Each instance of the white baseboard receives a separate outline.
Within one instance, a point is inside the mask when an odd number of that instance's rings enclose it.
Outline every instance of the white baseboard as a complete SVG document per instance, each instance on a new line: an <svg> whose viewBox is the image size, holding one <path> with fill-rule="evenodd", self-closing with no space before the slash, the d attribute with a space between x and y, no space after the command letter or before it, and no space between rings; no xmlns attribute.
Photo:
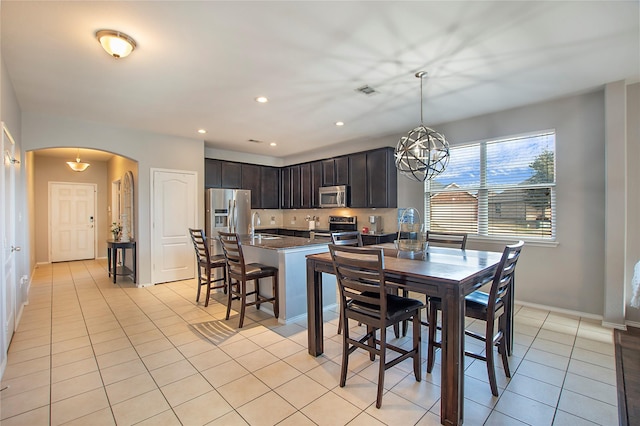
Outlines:
<svg viewBox="0 0 640 426"><path fill-rule="evenodd" d="M568 315L575 316L597 320L603 321L603 316L583 312L571 310L550 306L538 304L516 300L515 302L516 304L537 309Z"/></svg>
<svg viewBox="0 0 640 426"><path fill-rule="evenodd" d="M640 322L632 321L627 321L624 323L628 326L636 328L640 328Z"/></svg>

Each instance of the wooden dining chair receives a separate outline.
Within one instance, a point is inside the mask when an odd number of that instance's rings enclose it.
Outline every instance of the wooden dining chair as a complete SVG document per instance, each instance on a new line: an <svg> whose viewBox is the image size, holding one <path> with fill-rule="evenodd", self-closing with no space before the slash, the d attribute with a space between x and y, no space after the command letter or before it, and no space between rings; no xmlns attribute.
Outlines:
<svg viewBox="0 0 640 426"><path fill-rule="evenodd" d="M357 246L362 247L363 245L361 233L358 231L344 231L340 232L335 232L331 233L332 244L341 246L343 245L352 246Z"/></svg>
<svg viewBox="0 0 640 426"><path fill-rule="evenodd" d="M229 320L230 312L233 300L240 300L239 328L242 328L245 314L246 307L255 305L257 309L260 309L260 304L269 302L272 303L275 318L279 318L278 275L278 268L258 263L252 263L246 264L239 235L234 233L219 232L220 240L222 245L227 267L228 285L228 300L225 320ZM260 278L272 277L272 296L264 296L260 291ZM253 281L254 285L252 290L248 290L247 282ZM255 296L253 301L249 302L246 296Z"/></svg>
<svg viewBox="0 0 640 426"><path fill-rule="evenodd" d="M464 250L467 242L468 234L464 233L453 233L433 231L429 230L426 234L426 241L430 244L434 244L440 246L450 247L457 248Z"/></svg>
<svg viewBox="0 0 640 426"><path fill-rule="evenodd" d="M463 250L466 249L468 234L464 233L454 233L433 231L429 230L426 234L426 240L429 244L433 244L437 246L456 248ZM428 327L429 323L428 319L421 321L422 325ZM406 321L403 325L403 335L406 335L407 327ZM402 297L408 297L408 290L403 289ZM426 300L427 307L431 298L427 297Z"/></svg>
<svg viewBox="0 0 640 426"><path fill-rule="evenodd" d="M205 307L207 307L209 302L211 290L222 288L225 294L227 293L227 284L226 263L224 255L211 255L210 252L207 239L202 229L197 229L189 228L189 233L194 246L198 268L198 286L196 302L199 302L202 286L206 286L206 292ZM222 278L212 279L213 272L217 269L221 269L222 274Z"/></svg>
<svg viewBox="0 0 640 426"><path fill-rule="evenodd" d="M524 242L520 241L515 244L506 246L493 278L489 292L475 291L465 297L466 316L475 319L485 321L485 330L484 334L477 333L470 330L464 330L466 335L484 342L484 355L465 350L466 355L486 362L491 390L494 396L498 396L498 392L495 371L494 352L493 347L497 346L501 357L506 376L511 378L508 362L507 337L507 321L506 308L509 303L510 293L513 289L513 280L516 264L519 258ZM441 343L435 341L436 327L429 327L428 339L427 373L431 373L435 360L435 347L441 347ZM437 319L437 311L442 309L442 303L440 299L432 298L429 302L429 323L436 324ZM498 323L497 330L495 327L496 319Z"/></svg>
<svg viewBox="0 0 640 426"><path fill-rule="evenodd" d="M384 387L384 374L386 370L407 359L413 359L414 375L417 381L421 381L421 354L420 311L424 306L421 301L388 294L386 286L384 268L384 256L381 248L369 248L329 245L334 271L339 287L341 312L346 324L350 318L366 325L367 329L364 336L351 338L349 327L343 329L343 349L340 382L340 387L345 387L346 381L349 355L359 348L368 351L373 362L379 356L379 368L376 407L380 409ZM386 330L390 326L409 319L413 320L413 336L412 347L408 350L388 343ZM388 349L399 354L391 360L387 360ZM379 331L379 337L375 336Z"/></svg>
<svg viewBox="0 0 640 426"><path fill-rule="evenodd" d="M342 232L335 232L331 233L331 237L333 245L342 246L351 246L362 247L363 245L361 234L359 231L344 231ZM340 309L339 318L339 322L338 327L337 334L341 334L343 326L343 318Z"/></svg>

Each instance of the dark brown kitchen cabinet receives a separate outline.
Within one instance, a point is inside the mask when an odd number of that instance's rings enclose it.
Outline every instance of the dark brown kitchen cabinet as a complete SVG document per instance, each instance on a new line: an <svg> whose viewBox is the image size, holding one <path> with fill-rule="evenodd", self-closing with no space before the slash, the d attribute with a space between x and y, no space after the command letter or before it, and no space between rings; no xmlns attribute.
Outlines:
<svg viewBox="0 0 640 426"><path fill-rule="evenodd" d="M322 160L322 186L347 185L349 184L349 156L343 156L334 158Z"/></svg>
<svg viewBox="0 0 640 426"><path fill-rule="evenodd" d="M367 152L367 207L373 208L378 207L394 208L397 207L397 170L395 165L393 148L384 148Z"/></svg>
<svg viewBox="0 0 640 426"><path fill-rule="evenodd" d="M319 194L319 189L323 183L323 162L321 161L311 162L311 206L309 207L315 208L319 207L320 203Z"/></svg>
<svg viewBox="0 0 640 426"><path fill-rule="evenodd" d="M221 188L221 160L211 159L205 158L205 188Z"/></svg>
<svg viewBox="0 0 640 426"><path fill-rule="evenodd" d="M311 208L312 196L311 171L311 163L305 163L300 165L300 203L299 207L293 207L296 208Z"/></svg>
<svg viewBox="0 0 640 426"><path fill-rule="evenodd" d="M291 167L285 167L281 169L280 184L280 208L284 209L288 209L292 208L292 201L291 178Z"/></svg>
<svg viewBox="0 0 640 426"><path fill-rule="evenodd" d="M221 164L221 188L238 189L242 189L242 167L241 163L222 161Z"/></svg>
<svg viewBox="0 0 640 426"><path fill-rule="evenodd" d="M353 154L349 156L349 174L350 196L350 201L349 206L353 208L366 208L367 206L367 163L367 153L360 153L358 154Z"/></svg>
<svg viewBox="0 0 640 426"><path fill-rule="evenodd" d="M333 158L329 159L322 160L322 186L333 186L335 181L335 162Z"/></svg>
<svg viewBox="0 0 640 426"><path fill-rule="evenodd" d="M335 165L335 174L334 185L349 185L349 158L347 155L342 157L337 157L334 159Z"/></svg>
<svg viewBox="0 0 640 426"><path fill-rule="evenodd" d="M393 148L383 148L375 150L349 155L349 162L350 207L355 208L393 208L397 207L397 172L395 166L393 154Z"/></svg>
<svg viewBox="0 0 640 426"><path fill-rule="evenodd" d="M249 190L251 191L251 208L262 208L261 197L261 166L249 164L241 164L242 185L242 189Z"/></svg>
<svg viewBox="0 0 640 426"><path fill-rule="evenodd" d="M279 196L280 176L280 172L279 168L266 166L262 166L261 169L261 208L266 209L279 209Z"/></svg>
<svg viewBox="0 0 640 426"><path fill-rule="evenodd" d="M290 177L290 181L291 203L290 208L301 208L302 203L301 184L301 180L300 165L288 166Z"/></svg>

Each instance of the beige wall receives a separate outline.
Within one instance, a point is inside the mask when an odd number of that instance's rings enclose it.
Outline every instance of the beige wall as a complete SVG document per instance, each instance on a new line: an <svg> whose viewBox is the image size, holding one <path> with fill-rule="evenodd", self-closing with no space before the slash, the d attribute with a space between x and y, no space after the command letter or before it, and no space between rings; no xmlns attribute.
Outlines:
<svg viewBox="0 0 640 426"><path fill-rule="evenodd" d="M108 171L107 172L107 210L105 213L108 218L107 224L110 230L110 225L114 222L120 222L119 218L114 216L111 210L112 191L113 187L112 183L119 180L122 181L125 174L129 171L131 171L133 175L134 197L133 210L135 216L131 219L133 226L133 232L134 240L139 228L138 199L137 183L138 181L138 166L137 162L120 156L114 156L107 164Z"/></svg>
<svg viewBox="0 0 640 426"><path fill-rule="evenodd" d="M23 146L25 150L34 150L57 147L76 147L103 150L125 157L138 163L138 174L133 176L137 203L136 229L138 285L148 285L152 283L152 249L151 245L152 215L150 208L151 191L152 187L151 174L152 169L161 169L191 171L197 172L199 188L204 188L204 141L158 134L70 118L38 113L24 113L22 118L24 139ZM198 223L204 224L204 190L198 194ZM36 234L35 245L40 245L40 236Z"/></svg>
<svg viewBox="0 0 640 426"><path fill-rule="evenodd" d="M35 201L34 210L35 234L37 238L36 249L36 263L45 263L50 261L49 244L49 182L96 184L97 188L96 198L97 208L95 219L96 233L96 241L103 241L108 238L109 218L106 213L107 207L107 162L91 161L91 166L83 172L74 172L66 164L67 159L41 155L36 152L34 156L34 169L35 173L34 186ZM106 246L98 243L96 257L106 257Z"/></svg>

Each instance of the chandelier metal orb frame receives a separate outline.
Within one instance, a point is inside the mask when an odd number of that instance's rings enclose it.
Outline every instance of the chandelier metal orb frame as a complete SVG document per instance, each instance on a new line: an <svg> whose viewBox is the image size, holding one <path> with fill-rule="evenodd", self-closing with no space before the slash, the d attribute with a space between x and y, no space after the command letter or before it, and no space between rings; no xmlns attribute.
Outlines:
<svg viewBox="0 0 640 426"><path fill-rule="evenodd" d="M428 74L424 71L420 71L414 75L421 80L420 86L421 90L421 124L399 140L394 153L396 167L400 173L412 180L423 182L433 178L444 171L448 164L450 155L448 143L443 135L428 127L423 124L422 92L422 78Z"/></svg>

